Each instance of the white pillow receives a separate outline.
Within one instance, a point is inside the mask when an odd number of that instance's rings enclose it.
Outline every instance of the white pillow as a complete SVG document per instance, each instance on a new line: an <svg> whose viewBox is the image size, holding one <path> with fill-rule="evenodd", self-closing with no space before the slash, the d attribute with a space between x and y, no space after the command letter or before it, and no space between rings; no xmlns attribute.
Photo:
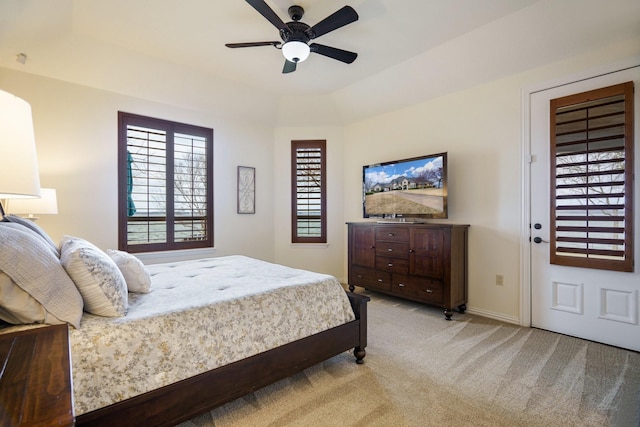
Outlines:
<svg viewBox="0 0 640 427"><path fill-rule="evenodd" d="M0 303L4 313L2 319L11 323L68 323L79 329L83 308L83 300L78 290L45 240L20 225L0 222L0 270L3 274L1 278ZM41 311L34 301L42 307Z"/></svg>
<svg viewBox="0 0 640 427"><path fill-rule="evenodd" d="M128 310L128 297L125 279L113 260L101 250L86 240L70 236L64 236L61 245L61 254L60 261L67 272L76 285L84 301L85 311L97 315L109 317L120 317L125 316Z"/></svg>
<svg viewBox="0 0 640 427"><path fill-rule="evenodd" d="M126 284L129 292L142 293L149 293L151 285L151 278L149 273L143 263L136 257L124 251L109 249L106 252L116 264L125 278Z"/></svg>

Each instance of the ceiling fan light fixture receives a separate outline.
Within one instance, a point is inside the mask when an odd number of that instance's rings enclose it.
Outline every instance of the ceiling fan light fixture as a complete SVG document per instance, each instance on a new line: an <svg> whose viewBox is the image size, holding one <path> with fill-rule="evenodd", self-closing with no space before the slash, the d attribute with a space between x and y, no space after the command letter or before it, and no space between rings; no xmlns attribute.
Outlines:
<svg viewBox="0 0 640 427"><path fill-rule="evenodd" d="M296 63L301 62L307 59L310 53L310 47L306 43L299 41L292 40L287 42L282 45L282 52L284 56L288 61Z"/></svg>

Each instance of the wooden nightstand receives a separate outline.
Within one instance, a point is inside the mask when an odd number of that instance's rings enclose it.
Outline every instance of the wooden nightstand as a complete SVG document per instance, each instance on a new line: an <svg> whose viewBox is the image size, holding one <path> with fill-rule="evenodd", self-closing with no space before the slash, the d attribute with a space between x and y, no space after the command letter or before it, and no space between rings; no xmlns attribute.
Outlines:
<svg viewBox="0 0 640 427"><path fill-rule="evenodd" d="M72 389L68 333L68 325L56 325L43 327L12 333L0 334L0 426L73 426L75 422L72 399Z"/></svg>

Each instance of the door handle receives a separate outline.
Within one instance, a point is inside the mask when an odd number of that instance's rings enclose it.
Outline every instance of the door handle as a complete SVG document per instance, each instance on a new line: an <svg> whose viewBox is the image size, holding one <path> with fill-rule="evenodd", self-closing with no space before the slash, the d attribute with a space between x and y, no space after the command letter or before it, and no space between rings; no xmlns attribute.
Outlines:
<svg viewBox="0 0 640 427"><path fill-rule="evenodd" d="M549 243L549 241L544 240L540 237L536 236L537 237L534 237L533 241L537 244L544 242L545 243Z"/></svg>

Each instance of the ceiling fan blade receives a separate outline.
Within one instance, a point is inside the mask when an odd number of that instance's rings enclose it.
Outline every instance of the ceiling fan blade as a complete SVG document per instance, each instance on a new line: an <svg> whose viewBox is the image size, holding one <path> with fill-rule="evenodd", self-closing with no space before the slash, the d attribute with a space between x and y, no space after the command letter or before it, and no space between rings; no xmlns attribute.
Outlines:
<svg viewBox="0 0 640 427"><path fill-rule="evenodd" d="M298 63L286 60L285 61L285 62L282 73L290 73L296 71L297 65L297 64Z"/></svg>
<svg viewBox="0 0 640 427"><path fill-rule="evenodd" d="M277 28L280 30L284 30L289 31L289 29L285 23L281 19L263 0L246 0L250 5Z"/></svg>
<svg viewBox="0 0 640 427"><path fill-rule="evenodd" d="M349 64L355 61L358 55L356 53L332 47L315 43L310 44L310 50L321 55L329 57L343 62Z"/></svg>
<svg viewBox="0 0 640 427"><path fill-rule="evenodd" d="M349 6L345 6L321 21L307 30L306 34L312 39L316 38L358 20L359 16L353 8Z"/></svg>
<svg viewBox="0 0 640 427"><path fill-rule="evenodd" d="M257 42L235 43L229 43L225 44L226 47L233 48L255 47L260 46L272 46L276 47L282 43L283 42L275 41L267 41L263 42Z"/></svg>

